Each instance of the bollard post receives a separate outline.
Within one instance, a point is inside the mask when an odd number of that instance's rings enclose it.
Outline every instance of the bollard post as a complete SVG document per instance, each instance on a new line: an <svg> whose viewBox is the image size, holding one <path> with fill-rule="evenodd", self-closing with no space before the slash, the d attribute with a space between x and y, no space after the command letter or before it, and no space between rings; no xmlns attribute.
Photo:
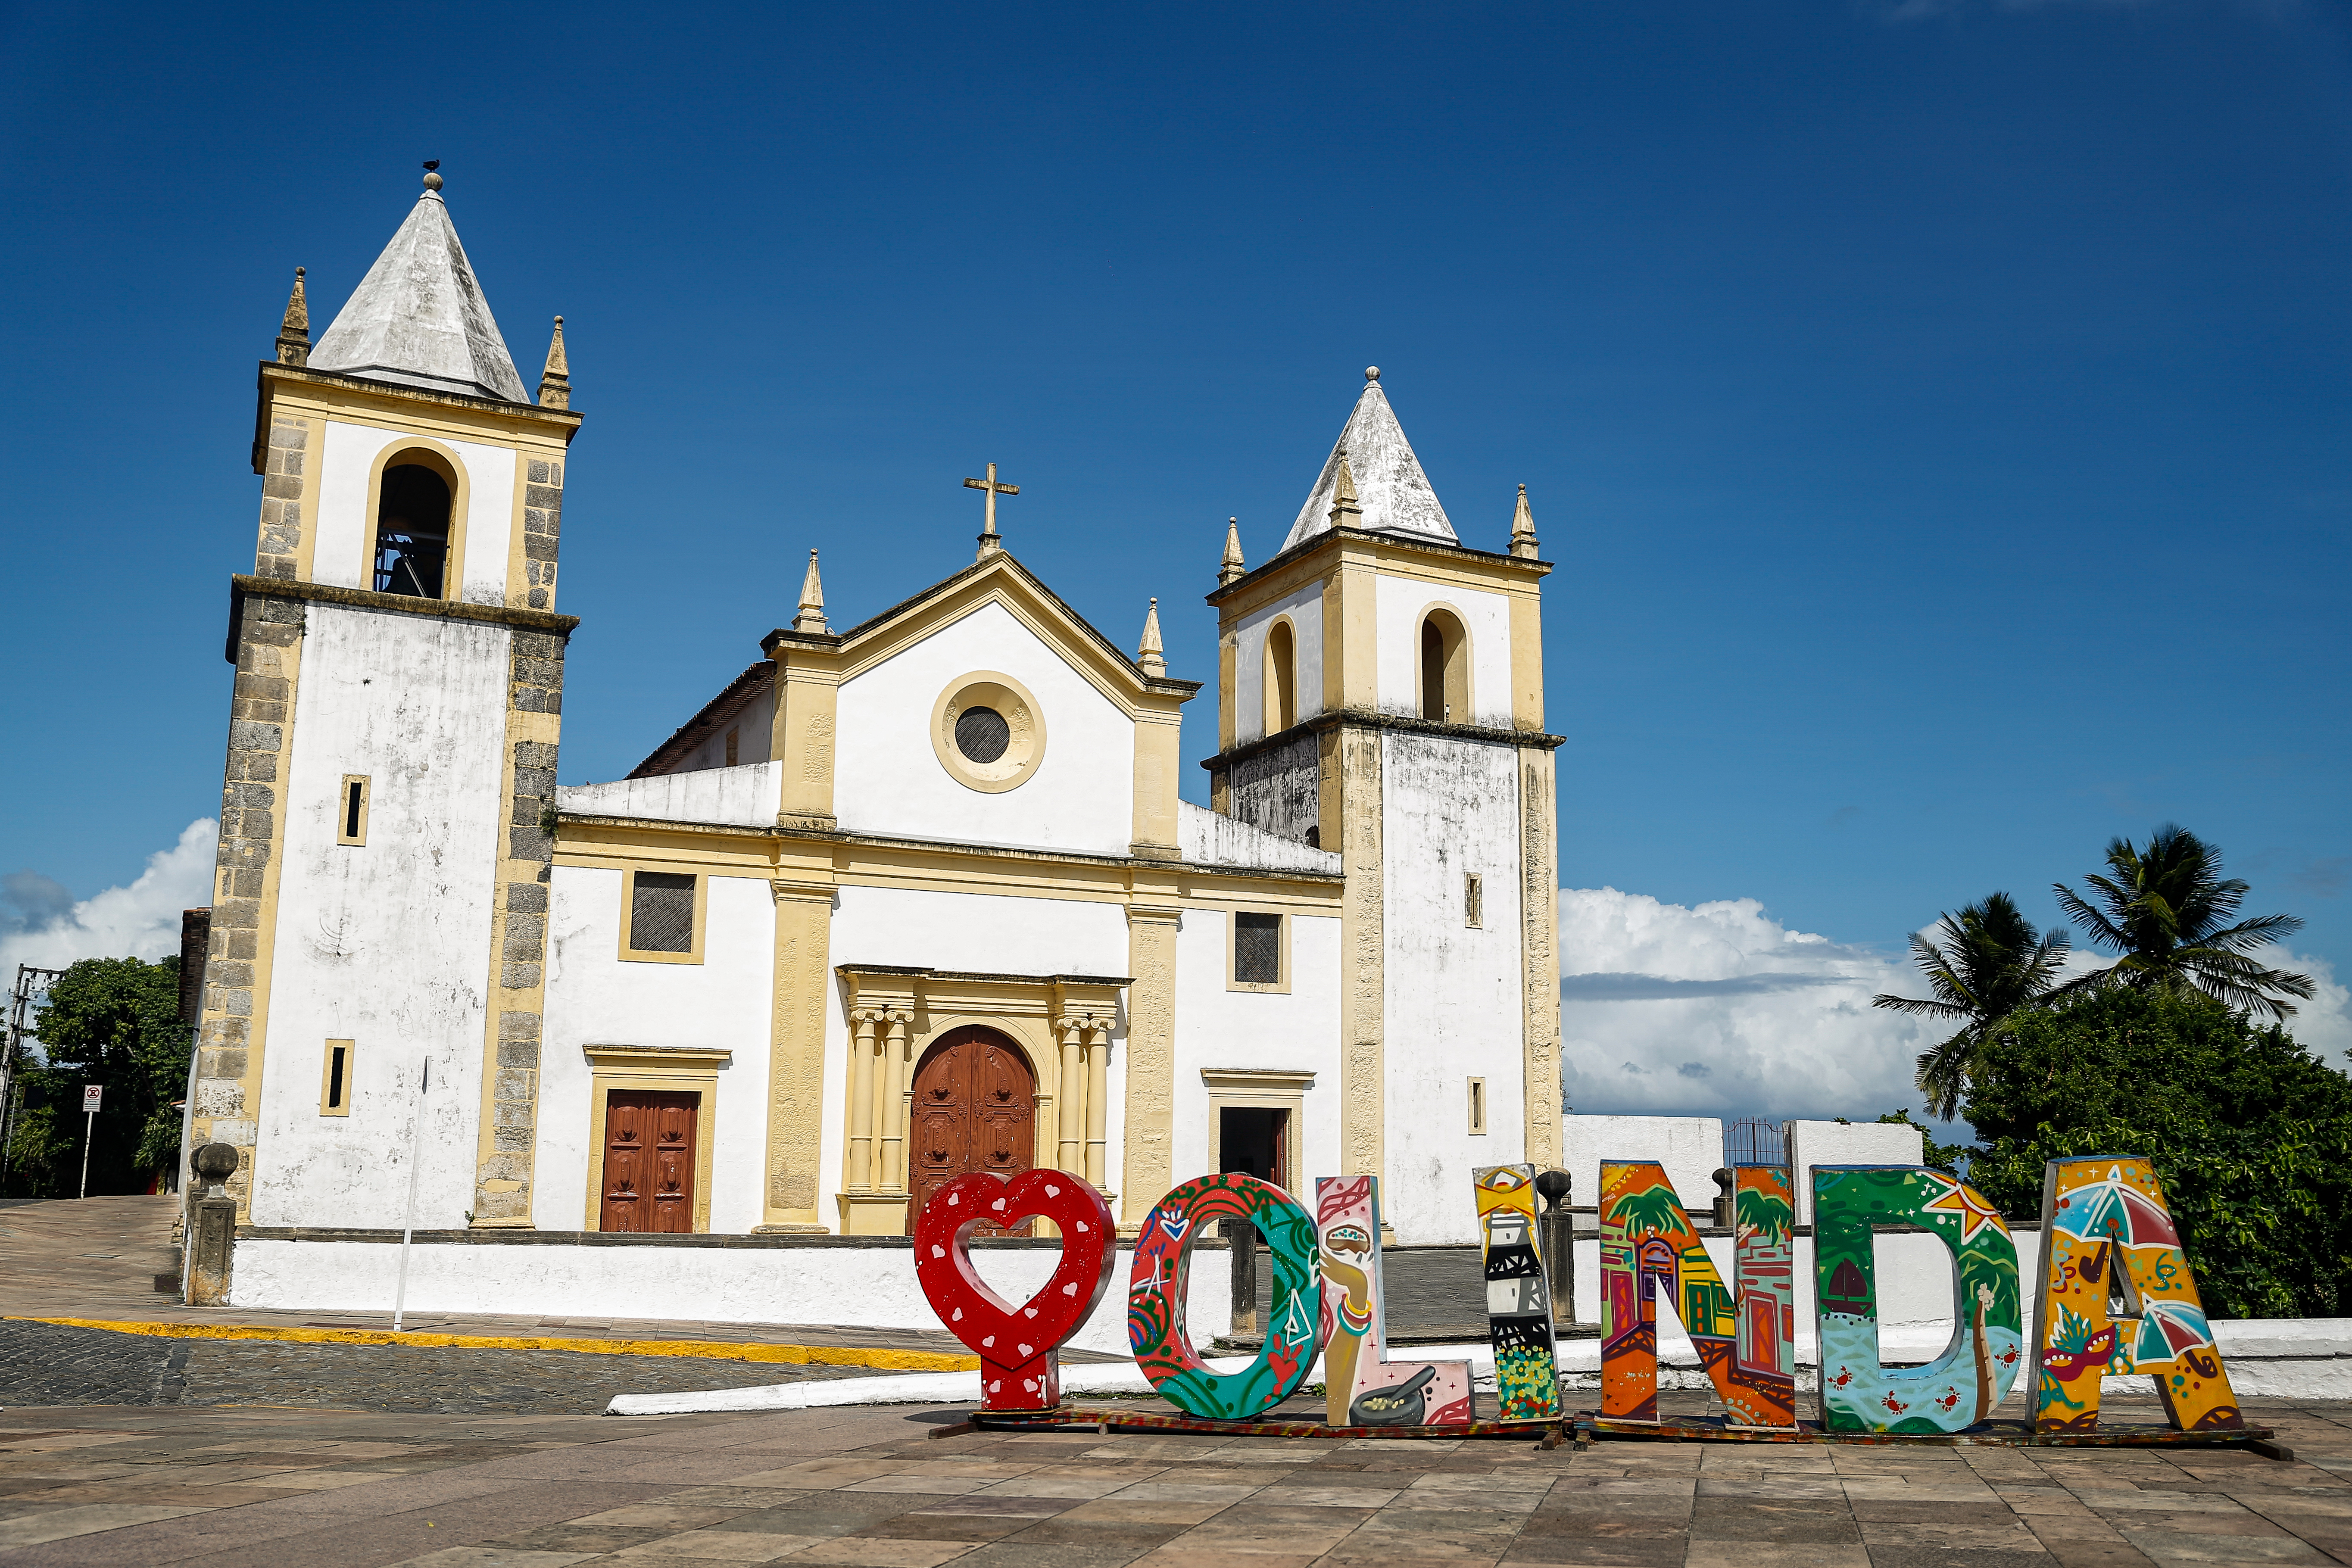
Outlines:
<svg viewBox="0 0 2352 1568"><path fill-rule="evenodd" d="M191 1200L187 1267L184 1276L186 1303L191 1305L219 1306L229 1305L236 1205L221 1184L237 1169L238 1158L235 1146L214 1142L197 1150L192 1159L193 1168L205 1184L196 1189Z"/></svg>
<svg viewBox="0 0 2352 1568"><path fill-rule="evenodd" d="M1574 1297L1574 1217L1565 1205L1571 1193L1572 1180L1567 1172L1550 1168L1536 1175L1537 1191L1548 1207L1538 1218L1555 1336L1575 1323Z"/></svg>
<svg viewBox="0 0 2352 1568"><path fill-rule="evenodd" d="M1736 1199L1734 1194L1734 1171L1727 1166L1714 1171L1713 1179L1718 1190L1713 1204L1713 1225L1718 1228L1736 1229Z"/></svg>
<svg viewBox="0 0 2352 1568"><path fill-rule="evenodd" d="M1248 1220L1235 1216L1223 1221L1230 1237L1231 1281L1231 1335L1252 1334L1259 1332L1255 1260L1257 1234L1254 1226Z"/></svg>

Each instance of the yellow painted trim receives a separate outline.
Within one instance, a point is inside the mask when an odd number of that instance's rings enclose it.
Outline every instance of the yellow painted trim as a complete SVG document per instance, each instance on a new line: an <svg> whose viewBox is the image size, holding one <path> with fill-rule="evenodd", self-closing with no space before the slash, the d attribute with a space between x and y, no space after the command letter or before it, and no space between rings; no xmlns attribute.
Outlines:
<svg viewBox="0 0 2352 1568"><path fill-rule="evenodd" d="M1512 722L1517 730L1541 732L1545 725L1545 686L1542 658L1541 600L1533 594L1514 594L1509 600L1510 665L1512 686Z"/></svg>
<svg viewBox="0 0 2352 1568"><path fill-rule="evenodd" d="M352 1098L356 1057L355 1041L348 1038L324 1040L322 1050L320 1112L321 1116L348 1117ZM339 1047L343 1054L341 1105L334 1104L331 1097L334 1087L335 1054Z"/></svg>
<svg viewBox="0 0 2352 1568"><path fill-rule="evenodd" d="M506 1350L554 1350L587 1354L631 1354L782 1364L856 1365L905 1371L970 1371L980 1367L977 1356L883 1347L842 1347L707 1341L488 1336L385 1331L299 1328L233 1324L196 1324L54 1317L10 1317L1 1321L32 1321L162 1338Z"/></svg>
<svg viewBox="0 0 2352 1568"><path fill-rule="evenodd" d="M1300 716L1298 667L1299 628L1292 615L1286 611L1275 616L1255 629L1260 640L1261 735L1273 735L1296 725ZM1288 714L1281 714L1276 697L1276 688L1273 637L1277 627L1285 632L1289 641L1287 662L1289 666L1291 701Z"/></svg>
<svg viewBox="0 0 2352 1568"><path fill-rule="evenodd" d="M1176 907L1135 905L1128 910L1130 984L1129 987L1122 1229L1140 1226L1150 1206L1172 1185L1176 940L1183 911Z"/></svg>
<svg viewBox="0 0 2352 1568"><path fill-rule="evenodd" d="M779 822L827 832L835 826L834 805L840 664L837 653L779 643L771 655L774 671L770 690L771 711L768 758L780 763Z"/></svg>
<svg viewBox="0 0 2352 1568"><path fill-rule="evenodd" d="M618 918L618 959L623 962L646 962L702 965L706 954L708 876L698 872L686 872L693 877L693 905L689 949L682 952L635 949L632 944L635 880L641 870L671 875L681 874L674 866L634 865L625 866Z"/></svg>
<svg viewBox="0 0 2352 1568"><path fill-rule="evenodd" d="M1180 832L1181 715L1172 711L1166 714L1148 713L1138 717L1133 726L1131 855L1171 861L1181 859Z"/></svg>
<svg viewBox="0 0 2352 1568"><path fill-rule="evenodd" d="M697 1149L693 1233L709 1234L719 1071L731 1063L731 1049L652 1049L614 1045L588 1045L582 1047L592 1070L587 1203L583 1230L601 1232L601 1206L608 1090L644 1089L663 1092L695 1092L698 1097L696 1119Z"/></svg>
<svg viewBox="0 0 2352 1568"><path fill-rule="evenodd" d="M978 793L1001 794L1015 789L1035 775L1046 752L1047 731L1043 708L1025 686L1012 676L992 669L967 672L948 682L934 704L929 731L933 750L943 769L958 783ZM981 764L961 754L953 733L961 712L973 707L990 708L1005 720L1010 731L1005 752L993 763Z"/></svg>
<svg viewBox="0 0 2352 1568"><path fill-rule="evenodd" d="M762 1229L826 1231L820 1205L827 1018L834 1000L829 952L835 888L829 868L807 856L781 866L770 883L774 910L772 1017Z"/></svg>
<svg viewBox="0 0 2352 1568"><path fill-rule="evenodd" d="M1305 1132L1304 1095L1314 1087L1316 1073L1310 1070L1253 1068L1231 1069L1202 1068L1199 1073L1208 1096L1208 1130L1209 1170L1223 1171L1221 1111L1227 1108L1280 1110L1289 1114L1288 1135L1285 1142L1285 1169L1272 1176L1273 1184L1297 1194L1304 1184L1301 1157Z"/></svg>
<svg viewBox="0 0 2352 1568"><path fill-rule="evenodd" d="M1285 994L1293 993L1292 917L1288 911L1251 905L1234 905L1224 911L1223 942L1226 991ZM1239 913L1275 914L1279 920L1278 932L1279 949L1278 963L1280 978L1275 983L1243 982L1236 977Z"/></svg>
<svg viewBox="0 0 2352 1568"><path fill-rule="evenodd" d="M1414 675L1411 699L1413 710L1427 721L1468 724L1478 722L1475 686L1475 644L1468 618L1458 605L1441 598L1424 603L1414 614L1411 636ZM1446 666L1441 673L1447 711L1433 715L1423 711L1427 684L1423 633L1433 616L1442 613L1452 622L1452 636L1441 626L1440 634ZM1459 713L1453 711L1458 701Z"/></svg>
<svg viewBox="0 0 2352 1568"><path fill-rule="evenodd" d="M362 847L366 844L372 790L369 775L346 773L342 776L336 803L337 842L339 846ZM351 793L354 785L358 786L359 794L356 832L352 831Z"/></svg>
<svg viewBox="0 0 2352 1568"><path fill-rule="evenodd" d="M1555 760L1549 752L1523 751L1519 765L1523 984L1524 1158L1541 1166L1558 1163L1561 1142L1561 1058L1559 973L1555 955L1557 885Z"/></svg>
<svg viewBox="0 0 2352 1568"><path fill-rule="evenodd" d="M463 576L467 519L470 510L470 479L463 460L452 448L428 437L393 432L394 438L385 444L372 461L368 476L362 531L362 558L357 580L362 587L374 591L374 566L382 484L384 472L399 459L424 457L432 460L414 464L439 471L451 491L450 512L440 601L463 602Z"/></svg>

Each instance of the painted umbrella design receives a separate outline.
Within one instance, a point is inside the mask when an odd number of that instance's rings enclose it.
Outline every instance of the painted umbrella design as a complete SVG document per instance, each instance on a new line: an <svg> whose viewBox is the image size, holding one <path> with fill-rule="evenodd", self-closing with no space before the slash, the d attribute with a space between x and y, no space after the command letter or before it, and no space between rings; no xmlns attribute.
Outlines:
<svg viewBox="0 0 2352 1568"><path fill-rule="evenodd" d="M2206 1347L2215 1342L2206 1318L2200 1309L2184 1302L2158 1300L2145 1303L2134 1346L2135 1357L2142 1363L2168 1363L2186 1351Z"/></svg>
<svg viewBox="0 0 2352 1568"><path fill-rule="evenodd" d="M2111 1167L2107 1179L2078 1188L2061 1200L2053 1222L2059 1230L2081 1237L2110 1237L2131 1247L2162 1246L2179 1247L2181 1244L2176 1228L2166 1212L2124 1179L2119 1167Z"/></svg>

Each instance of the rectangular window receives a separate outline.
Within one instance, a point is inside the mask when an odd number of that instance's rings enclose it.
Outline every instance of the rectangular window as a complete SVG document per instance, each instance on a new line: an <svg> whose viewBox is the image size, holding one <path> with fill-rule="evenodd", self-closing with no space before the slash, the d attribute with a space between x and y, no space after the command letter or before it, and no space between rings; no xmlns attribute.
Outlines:
<svg viewBox="0 0 2352 1568"><path fill-rule="evenodd" d="M352 1095L352 1077L355 1055L354 1042L347 1039L331 1039L325 1042L320 1113L323 1116L349 1116Z"/></svg>
<svg viewBox="0 0 2352 1568"><path fill-rule="evenodd" d="M365 846L369 804L369 778L365 775L345 774L343 778L337 805L338 844L349 846Z"/></svg>
<svg viewBox="0 0 2352 1568"><path fill-rule="evenodd" d="M1283 984L1283 915L1242 911L1234 916L1233 974L1235 984L1274 986Z"/></svg>
<svg viewBox="0 0 2352 1568"><path fill-rule="evenodd" d="M635 870L625 873L620 956L625 959L678 963L701 963L701 938L705 879L696 874Z"/></svg>
<svg viewBox="0 0 2352 1568"><path fill-rule="evenodd" d="M1468 1085L1469 1132L1474 1135L1486 1134L1487 1131L1486 1084L1483 1078L1469 1078Z"/></svg>
<svg viewBox="0 0 2352 1568"><path fill-rule="evenodd" d="M731 767L738 765L740 729L730 729L725 735L724 751L725 765Z"/></svg>
<svg viewBox="0 0 2352 1568"><path fill-rule="evenodd" d="M1473 873L1465 875L1465 925L1470 928L1481 928L1483 924L1483 882L1481 875Z"/></svg>

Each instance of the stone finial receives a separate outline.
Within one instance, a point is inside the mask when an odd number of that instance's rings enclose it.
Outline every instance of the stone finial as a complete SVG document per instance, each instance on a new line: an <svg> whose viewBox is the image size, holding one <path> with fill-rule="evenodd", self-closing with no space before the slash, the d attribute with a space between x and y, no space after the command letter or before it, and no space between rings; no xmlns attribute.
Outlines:
<svg viewBox="0 0 2352 1568"><path fill-rule="evenodd" d="M299 367L307 365L311 347L309 330L309 317L304 279L306 269L298 266L293 286L276 343L277 363Z"/></svg>
<svg viewBox="0 0 2352 1568"><path fill-rule="evenodd" d="M1167 668L1157 612L1157 597L1152 597L1150 602L1137 660L1146 676L1157 679L1165 676Z"/></svg>
<svg viewBox="0 0 2352 1568"><path fill-rule="evenodd" d="M539 391L538 402L540 405L562 409L569 408L570 384L562 329L563 317L558 315L553 318L552 336Z"/></svg>
<svg viewBox="0 0 2352 1568"><path fill-rule="evenodd" d="M799 612L791 627L794 632L825 634L830 630L824 610L823 594L818 564L818 550L812 548L799 601Z"/></svg>
<svg viewBox="0 0 2352 1568"><path fill-rule="evenodd" d="M1538 547L1525 485L1520 483L1511 529L1509 552L1514 556L1532 559L1538 555Z"/></svg>
<svg viewBox="0 0 2352 1568"><path fill-rule="evenodd" d="M1333 500L1328 517L1329 525L1336 528L1358 526L1362 511L1348 458L1344 450L1339 456L1339 467Z"/></svg>
<svg viewBox="0 0 2352 1568"><path fill-rule="evenodd" d="M1246 574L1238 531L1237 517L1229 517L1229 529L1218 577L1220 586L1228 585Z"/></svg>
<svg viewBox="0 0 2352 1568"><path fill-rule="evenodd" d="M1368 366L1364 374L1367 383L1378 383L1381 374L1379 366Z"/></svg>

